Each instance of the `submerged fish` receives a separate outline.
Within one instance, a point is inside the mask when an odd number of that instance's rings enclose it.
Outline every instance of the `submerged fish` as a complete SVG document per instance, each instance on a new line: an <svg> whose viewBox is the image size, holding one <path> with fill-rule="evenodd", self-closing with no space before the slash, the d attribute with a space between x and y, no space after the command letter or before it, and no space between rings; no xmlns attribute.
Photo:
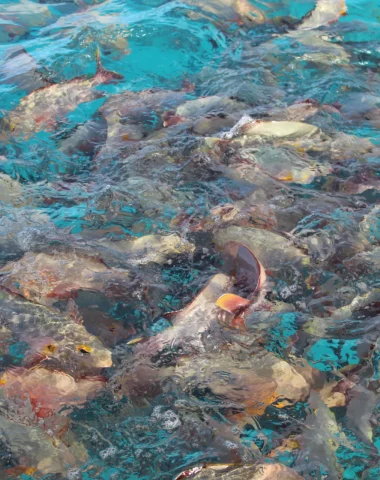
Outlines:
<svg viewBox="0 0 380 480"><path fill-rule="evenodd" d="M198 7L203 12L208 15L210 14L217 17L223 21L236 22L239 24L244 24L250 26L265 23L266 18L262 10L259 9L247 0L210 0L206 2L202 0L185 0L185 3L192 7ZM192 18L197 18L197 16L201 16L203 15L194 13Z"/></svg>
<svg viewBox="0 0 380 480"><path fill-rule="evenodd" d="M10 48L5 54L4 61L0 67L0 82L2 83L14 85L28 93L51 84L47 77L38 71L39 66L34 58L22 47Z"/></svg>
<svg viewBox="0 0 380 480"><path fill-rule="evenodd" d="M178 235L173 234L169 235L145 235L137 239L114 241L103 241L101 244L101 249L105 248L104 255L107 259L107 252L117 252L126 258L128 264L135 266L145 265L151 263L164 264L169 258L181 255L189 255L194 252L195 246Z"/></svg>
<svg viewBox="0 0 380 480"><path fill-rule="evenodd" d="M234 358L234 351L215 352L194 356L180 357L174 370L175 375L185 391L190 392L197 390L207 391L212 396L220 401L221 405L230 410L230 417L237 413L245 415L263 415L266 409L270 405L280 409L300 401L306 400L309 394L310 388L304 377L285 361L278 358L273 354L263 349L245 360Z"/></svg>
<svg viewBox="0 0 380 480"><path fill-rule="evenodd" d="M7 113L3 120L3 129L0 135L0 140L5 141L11 136L22 137L28 138L33 134L42 130L49 131L55 130L61 122L65 120L67 114L74 110L81 103L91 101L104 95L102 92L95 90L95 87L103 83L108 83L122 78L122 76L114 72L108 71L103 68L100 62L99 50L97 53L97 70L95 75L89 79L84 76L75 78L65 83L50 85L34 91L22 99L19 105Z"/></svg>
<svg viewBox="0 0 380 480"><path fill-rule="evenodd" d="M14 2L7 4L1 4L0 9L0 19L9 22L9 21L14 22L26 29L37 27L45 26L55 21L55 18L51 10L45 5L39 5L39 4L29 0L21 0L18 2Z"/></svg>
<svg viewBox="0 0 380 480"><path fill-rule="evenodd" d="M200 480L216 479L235 480L302 480L302 477L289 467L281 464L271 464L266 464L245 465L219 464L206 464L199 467L194 467L179 474L175 480L195 479Z"/></svg>
<svg viewBox="0 0 380 480"><path fill-rule="evenodd" d="M37 472L45 475L56 473L60 474L68 471L70 467L77 467L81 464L80 460L76 457L76 451L71 451L63 442L36 426L29 426L11 421L0 415L0 440L2 445L6 448L10 455L10 461L17 474L16 466L28 466L23 469L19 469L20 474L35 475ZM0 472L1 475L7 475L7 470L5 469ZM12 470L10 476L2 476L2 478L12 478Z"/></svg>
<svg viewBox="0 0 380 480"><path fill-rule="evenodd" d="M93 397L105 387L105 380L99 377L92 377L75 380L70 375L57 371L51 371L44 368L27 369L18 367L5 370L0 379L0 396L7 401L7 411L10 417L17 421L17 415L23 415L23 423L29 421L31 425L36 424L42 427L49 428L56 427L54 434L59 435L57 429L62 427L58 417L69 415L72 406L81 406L89 399ZM54 415L58 418L53 419Z"/></svg>
<svg viewBox="0 0 380 480"><path fill-rule="evenodd" d="M96 159L98 163L104 159L111 158L130 141L135 141L140 140L150 131L154 128L164 125L165 114L183 102L187 94L194 90L194 85L184 80L182 89L173 91L161 89L153 89L136 92L129 91L110 97L99 110L107 123L107 140Z"/></svg>
<svg viewBox="0 0 380 480"><path fill-rule="evenodd" d="M9 176L5 174L0 173L0 202L2 202L16 206L23 204L23 196L22 198L23 193L21 184L18 181L14 180Z"/></svg>
<svg viewBox="0 0 380 480"><path fill-rule="evenodd" d="M128 278L128 272L110 268L98 257L76 254L49 254L28 252L19 261L8 263L1 271L3 277L0 283L9 290L29 300L47 306L51 306L59 300L67 300L76 296L78 291L83 290L97 291L105 293L112 285L125 282Z"/></svg>
<svg viewBox="0 0 380 480"><path fill-rule="evenodd" d="M346 15L347 11L345 0L316 0L316 5L314 9L308 14L304 18L300 25L298 26L298 30L307 30L316 29L322 26L327 26L339 20L342 15Z"/></svg>
<svg viewBox="0 0 380 480"><path fill-rule="evenodd" d="M103 346L97 338L87 332L85 328L69 317L64 317L45 307L31 303L16 295L0 290L0 315L1 325L11 332L13 338L20 342L25 342L27 349L25 356L25 363L33 365L43 362L51 363L67 372L76 376L86 374L112 365L111 352Z"/></svg>
<svg viewBox="0 0 380 480"><path fill-rule="evenodd" d="M189 305L182 310L171 314L171 320L172 326L160 333L148 339L140 338L133 348L133 356L129 354L112 380L110 385L136 400L145 395L150 397L159 387L160 379L155 362L170 365L172 359L181 354L197 352L204 349L202 338L211 329L218 325L218 317L220 310L216 305L218 298L232 288L233 279L223 274L216 274ZM129 344L134 345L132 340Z"/></svg>
<svg viewBox="0 0 380 480"><path fill-rule="evenodd" d="M280 270L285 263L292 263L295 265L308 265L311 259L300 249L293 245L291 241L280 235L269 231L256 228L244 228L235 226L223 228L214 234L214 240L217 245L221 247L226 243L240 238L246 246L254 252L258 259L265 269L273 271Z"/></svg>
<svg viewBox="0 0 380 480"><path fill-rule="evenodd" d="M255 138L259 138L279 140L281 139L292 140L302 138L309 138L319 133L319 129L312 125L300 122L292 121L271 121L253 120L245 123L239 128L234 138L236 137L244 143Z"/></svg>

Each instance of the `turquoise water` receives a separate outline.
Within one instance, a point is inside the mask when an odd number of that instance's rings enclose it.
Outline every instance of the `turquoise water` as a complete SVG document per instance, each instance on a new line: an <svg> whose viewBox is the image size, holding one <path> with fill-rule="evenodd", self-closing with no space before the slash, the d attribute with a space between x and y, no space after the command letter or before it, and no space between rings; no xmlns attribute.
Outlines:
<svg viewBox="0 0 380 480"><path fill-rule="evenodd" d="M380 445L380 276L380 3L374 0L347 0L345 16L341 1L277 0L173 0L29 0L0 2L0 479L90 480L174 479L189 468L205 466L201 473L187 472L188 478L311 479L379 479ZM217 464L229 464L226 472L214 469Z"/></svg>

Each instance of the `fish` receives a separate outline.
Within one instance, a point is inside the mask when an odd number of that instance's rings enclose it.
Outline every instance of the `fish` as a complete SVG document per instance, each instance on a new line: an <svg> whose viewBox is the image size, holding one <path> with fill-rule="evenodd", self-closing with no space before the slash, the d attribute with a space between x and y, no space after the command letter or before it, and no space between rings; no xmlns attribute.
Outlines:
<svg viewBox="0 0 380 480"><path fill-rule="evenodd" d="M328 162L324 163L318 162L313 159L304 152L298 152L296 148L290 146L278 147L265 146L257 149L255 153L251 154L247 152L247 158L252 159L252 162L262 171L274 179L283 182L288 182L301 184L305 185L310 184L318 177L324 177L328 175L332 172L332 167ZM243 150L240 155L246 156Z"/></svg>
<svg viewBox="0 0 380 480"><path fill-rule="evenodd" d="M303 30L310 30L319 28L323 26L328 26L338 21L340 17L347 14L347 8L345 0L316 0L316 4L314 9L305 16L297 28L298 31Z"/></svg>
<svg viewBox="0 0 380 480"><path fill-rule="evenodd" d="M270 139L277 140L293 140L303 138L309 138L314 136L320 132L319 128L315 126L306 123L293 121L279 121L249 120L243 124L242 124L233 138L237 138L244 144L248 141L262 138L266 140Z"/></svg>
<svg viewBox="0 0 380 480"><path fill-rule="evenodd" d="M273 209L269 204L264 191L260 189L256 191L244 198L233 203L226 203L218 205L210 209L209 215L197 222L196 219L192 220L190 227L191 231L214 231L220 228L222 225L227 226L253 227L258 226L265 229L271 230L277 226L277 220L276 215ZM172 220L173 226L180 220L180 217Z"/></svg>
<svg viewBox="0 0 380 480"><path fill-rule="evenodd" d="M34 90L51 85L52 82L48 79L48 75L43 73L43 69L40 69L38 64L34 58L22 47L14 47L7 50L4 56L4 60L0 68L0 82L7 84L14 85L27 93L29 93Z"/></svg>
<svg viewBox="0 0 380 480"><path fill-rule="evenodd" d="M230 411L228 417L240 416L263 415L269 405L281 409L307 399L311 390L305 378L284 360L279 359L273 354L263 349L257 349L254 355L246 359L235 359L233 350L221 350L195 356L187 356L179 357L174 369L174 373L185 392L191 392L199 389L208 391L211 396L219 400L222 406Z"/></svg>
<svg viewBox="0 0 380 480"><path fill-rule="evenodd" d="M20 205L25 201L23 198L23 192L21 184L17 181L13 179L8 175L0 173L0 201L14 206Z"/></svg>
<svg viewBox="0 0 380 480"><path fill-rule="evenodd" d="M20 367L7 369L0 377L0 396L6 401L6 417L17 422L18 417L22 415L22 423L28 423L32 425L37 425L46 430L52 430L57 437L62 429L68 428L66 416L72 411L72 407L81 407L90 399L95 397L105 386L105 379L100 377L81 378L77 380L66 373L39 368L27 369Z"/></svg>
<svg viewBox="0 0 380 480"><path fill-rule="evenodd" d="M166 112L171 110L178 105L182 103L186 96L194 90L194 85L185 79L181 90L176 90L152 89L135 92L129 91L111 96L101 107L99 111L107 123L107 141L95 159L96 163L101 163L106 159L112 158L121 148L130 142L142 140L152 128L152 124L157 124L163 126Z"/></svg>
<svg viewBox="0 0 380 480"><path fill-rule="evenodd" d="M169 366L169 370L172 371L170 364L176 356L204 350L203 337L211 329L218 328L218 315L220 310L215 303L221 295L228 292L233 287L233 279L225 274L219 273L213 276L192 302L181 311L173 312L169 315L172 326L156 335L134 343L130 341L129 344L133 350L127 353L118 370L109 382L109 388L116 393L126 394L135 401L145 397L152 397L156 391L160 389L160 374L157 368L160 364ZM167 375L168 370L163 367L162 371Z"/></svg>
<svg viewBox="0 0 380 480"><path fill-rule="evenodd" d="M346 417L345 415L345 421L347 428L355 434L361 440L373 448L373 426L371 422L373 418L373 412L375 409L379 399L377 394L360 385L355 385L349 392L349 398Z"/></svg>
<svg viewBox="0 0 380 480"><path fill-rule="evenodd" d="M1 325L11 332L12 336L19 342L25 342L28 348L25 354L24 365L28 366L50 364L76 377L86 375L112 366L112 358L111 351L103 346L101 342L94 336L88 333L86 329L71 318L60 315L55 311L43 306L32 303L19 296L0 288L0 315Z"/></svg>
<svg viewBox="0 0 380 480"><path fill-rule="evenodd" d="M309 118L314 116L320 112L326 112L338 115L340 115L340 110L333 105L322 104L312 99L305 99L299 101L284 108L279 107L270 109L267 113L271 119L278 121L288 121L303 122Z"/></svg>
<svg viewBox="0 0 380 480"><path fill-rule="evenodd" d="M10 137L23 137L28 139L35 133L42 131L53 131L58 128L60 122L64 122L66 115L75 109L79 104L91 101L104 96L103 92L95 90L98 85L122 79L121 75L104 69L101 63L99 50L97 50L96 57L97 69L95 75L89 79L84 76L78 77L63 83L50 85L36 90L21 99L19 105L5 115L3 122L3 129L0 135L0 141L5 141Z"/></svg>
<svg viewBox="0 0 380 480"><path fill-rule="evenodd" d="M20 473L26 473L29 468L29 474L35 475L37 472L43 475L54 474L60 474L66 472L71 468L80 466L81 462L76 456L76 452L68 448L62 441L46 432L37 426L24 425L12 421L0 415L0 441L10 453L11 464L16 474L18 468ZM1 469L0 474L7 475L7 469ZM29 466L22 471L21 467L25 465ZM2 478L13 478L7 476Z"/></svg>
<svg viewBox="0 0 380 480"><path fill-rule="evenodd" d="M108 137L106 131L107 126L104 118L100 115L94 115L94 117L84 123L79 125L71 132L63 138L59 138L59 150L67 156L73 156L82 154L91 158L95 157Z"/></svg>
<svg viewBox="0 0 380 480"><path fill-rule="evenodd" d="M118 252L126 258L128 263L133 266L139 266L146 265L151 263L162 264L166 263L169 258L181 255L191 255L195 250L195 246L190 242L175 234L168 235L145 235L139 238L128 240L112 241L103 241L101 247L101 252L104 246L106 250Z"/></svg>
<svg viewBox="0 0 380 480"><path fill-rule="evenodd" d="M77 296L79 291L87 290L105 293L115 285L127 281L129 276L125 270L119 270L108 267L101 258L85 254L63 253L52 254L27 252L19 261L7 263L0 271L2 278L0 284L12 292L22 296L28 300L50 307L59 300L66 301Z"/></svg>
<svg viewBox="0 0 380 480"><path fill-rule="evenodd" d="M302 431L300 435L296 435L295 438L301 446L295 462L295 467L302 474L309 476L315 469L324 471L332 480L338 480L342 478L343 470L342 466L339 464L336 452L341 445L352 451L355 449L337 422L334 414L319 397L317 392L311 390L308 402L310 410L306 418L302 423Z"/></svg>
<svg viewBox="0 0 380 480"><path fill-rule="evenodd" d="M294 470L280 463L264 464L257 463L252 465L214 464L206 464L191 468L179 474L174 480L183 480L187 478L192 478L202 480L213 479L238 480L302 480L303 478Z"/></svg>
<svg viewBox="0 0 380 480"><path fill-rule="evenodd" d="M14 22L24 28L25 32L32 28L45 26L54 22L57 18L47 6L39 4L29 0L20 0L20 1L7 4L2 4L0 10L0 19L7 22Z"/></svg>
<svg viewBox="0 0 380 480"><path fill-rule="evenodd" d="M185 3L192 7L197 7L201 12L195 12L189 17L196 19L199 17L211 15L213 20L215 16L223 22L231 22L236 23L239 25L252 26L264 23L266 19L264 12L247 0L209 0L208 2L204 2L201 0L185 0Z"/></svg>
<svg viewBox="0 0 380 480"><path fill-rule="evenodd" d="M291 263L295 265L307 265L311 262L307 254L299 248L293 245L290 240L279 234L266 230L255 228L247 228L232 226L226 228L222 228L214 234L214 240L217 246L222 248L225 243L239 239L251 250L256 253L254 254L267 272L269 270L274 271L279 270L284 263Z"/></svg>

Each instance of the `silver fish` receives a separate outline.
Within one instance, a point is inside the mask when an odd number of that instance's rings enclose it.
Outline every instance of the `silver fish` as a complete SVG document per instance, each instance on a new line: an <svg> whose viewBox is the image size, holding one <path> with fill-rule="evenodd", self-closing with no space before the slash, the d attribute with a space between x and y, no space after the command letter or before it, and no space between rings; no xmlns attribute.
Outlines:
<svg viewBox="0 0 380 480"><path fill-rule="evenodd" d="M261 464L236 466L229 464L206 464L199 467L194 467L179 474L175 480L183 480L187 478L193 478L197 480L219 479L222 480L302 480L303 477L297 474L297 472L286 466L281 464Z"/></svg>

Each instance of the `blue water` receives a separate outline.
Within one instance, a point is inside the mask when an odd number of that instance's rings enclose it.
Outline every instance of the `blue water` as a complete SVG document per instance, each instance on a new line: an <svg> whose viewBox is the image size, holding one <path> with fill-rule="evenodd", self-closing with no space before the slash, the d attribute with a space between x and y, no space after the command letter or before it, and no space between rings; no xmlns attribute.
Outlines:
<svg viewBox="0 0 380 480"><path fill-rule="evenodd" d="M374 0L347 0L347 14L302 31L305 16L317 8L313 0L250 0L246 12L239 1L91 0L0 0L0 441L0 479L89 480L173 479L183 471L198 465L229 464L232 474L215 473L210 465L198 478L233 478L233 469L246 464L275 465L267 478L342 479L379 479L380 443L380 329L380 3ZM248 309L229 312L215 303L224 292L250 299ZM223 271L230 284L206 301L199 292ZM244 245L232 269L228 265L229 241ZM277 135L278 122L296 122L294 135ZM267 279L256 286L257 264L258 259ZM195 297L200 302L195 313L188 307ZM248 126L234 127L243 118Z"/></svg>

